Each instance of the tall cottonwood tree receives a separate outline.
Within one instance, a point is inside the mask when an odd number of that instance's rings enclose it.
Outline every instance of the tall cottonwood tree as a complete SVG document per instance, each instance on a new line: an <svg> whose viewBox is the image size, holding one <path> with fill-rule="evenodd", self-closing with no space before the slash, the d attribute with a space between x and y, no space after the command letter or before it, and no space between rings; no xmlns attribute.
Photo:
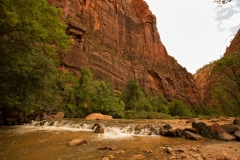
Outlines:
<svg viewBox="0 0 240 160"><path fill-rule="evenodd" d="M240 53L236 54L233 54L229 56L226 56L215 62L215 67L214 65L213 71L220 76L219 80L220 81L215 84L214 88L214 92L213 96L218 100L221 105L222 109L226 116L233 116L237 114L240 114Z"/></svg>
<svg viewBox="0 0 240 160"><path fill-rule="evenodd" d="M27 114L33 112L36 108L40 108L52 105L55 98L54 94L57 88L55 81L56 67L56 62L58 62L56 51L57 50L61 52L66 52L70 43L69 37L65 33L66 26L61 21L61 10L55 8L48 4L47 0L19 0L15 1L11 0L0 0L0 29L0 104L4 107L11 107Z"/></svg>

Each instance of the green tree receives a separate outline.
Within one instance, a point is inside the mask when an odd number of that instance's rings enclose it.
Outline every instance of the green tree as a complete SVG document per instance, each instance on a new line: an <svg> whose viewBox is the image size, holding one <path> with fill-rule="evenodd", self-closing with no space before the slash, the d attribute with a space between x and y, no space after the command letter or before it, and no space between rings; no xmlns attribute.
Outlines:
<svg viewBox="0 0 240 160"><path fill-rule="evenodd" d="M179 100L175 100L175 98L169 105L169 109L170 115L175 116L191 116L191 112L188 107L184 104L183 103L183 102Z"/></svg>
<svg viewBox="0 0 240 160"><path fill-rule="evenodd" d="M114 92L114 90L113 86L110 82L102 81L97 81L93 80L91 71L88 67L84 67L82 68L81 69L81 75L78 82L75 84L66 88L66 91L64 100L65 108L62 109L66 112L64 113L66 113L72 117L84 117L89 114L94 112L111 115L116 118L120 118L123 116L124 106L124 102L120 100Z"/></svg>
<svg viewBox="0 0 240 160"><path fill-rule="evenodd" d="M214 87L213 96L217 99L219 103L222 107L222 109L225 115L232 116L239 114L240 110L240 52L229 56L226 56L215 62L214 69L213 67L213 72L218 75L219 75L219 79L217 83L215 83ZM233 114L230 113L227 108L232 108L233 112L232 111Z"/></svg>
<svg viewBox="0 0 240 160"><path fill-rule="evenodd" d="M153 109L152 105L150 103L144 93L143 87L142 89L137 83L136 80L130 80L126 85L122 92L122 97L121 95L123 102L124 100L125 106L125 110L131 110L144 111L152 111Z"/></svg>
<svg viewBox="0 0 240 160"><path fill-rule="evenodd" d="M114 89L112 83L104 81L99 81L101 82L98 82L96 90L97 93L93 103L92 110L95 112L99 112L105 114L111 115L114 117L119 118L123 117L124 113L124 102L118 98L117 99L117 95L114 93Z"/></svg>
<svg viewBox="0 0 240 160"><path fill-rule="evenodd" d="M56 63L59 60L56 53L56 49L60 52L66 52L70 43L69 37L65 33L66 26L60 21L61 12L60 10L50 6L46 0L40 0L36 1L30 0L20 0L16 1L8 0L0 0L0 6L1 10L0 15L0 29L1 27L0 36L0 105L14 108L21 112L28 114L32 112L36 109L41 109L53 105L57 105L54 96L57 92L56 79Z"/></svg>
<svg viewBox="0 0 240 160"><path fill-rule="evenodd" d="M76 99L75 104L77 107L78 117L83 117L87 115L88 114L92 113L92 109L93 101L96 96L96 87L97 85L92 76L93 76L91 71L90 68L84 67L82 68L81 69L81 75L78 84L74 87L75 101Z"/></svg>
<svg viewBox="0 0 240 160"><path fill-rule="evenodd" d="M161 112L167 114L169 113L168 106L167 108L168 103L167 99L160 93L158 96L152 97L148 97L150 102L153 107L153 111L156 112Z"/></svg>

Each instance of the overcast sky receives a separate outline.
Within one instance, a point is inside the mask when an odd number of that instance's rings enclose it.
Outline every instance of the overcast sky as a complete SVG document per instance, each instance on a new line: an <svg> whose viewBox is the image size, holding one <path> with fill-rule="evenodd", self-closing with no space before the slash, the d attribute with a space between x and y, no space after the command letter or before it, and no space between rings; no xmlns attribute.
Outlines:
<svg viewBox="0 0 240 160"><path fill-rule="evenodd" d="M214 0L144 0L149 4L150 9L157 19L157 26L161 39L167 50L169 55L173 56L177 60L179 64L186 68L189 72L194 74L198 69L212 61L219 59L224 53L227 47L240 27L240 0L234 0L230 3L226 4L221 7L217 7L217 4L213 3Z"/></svg>

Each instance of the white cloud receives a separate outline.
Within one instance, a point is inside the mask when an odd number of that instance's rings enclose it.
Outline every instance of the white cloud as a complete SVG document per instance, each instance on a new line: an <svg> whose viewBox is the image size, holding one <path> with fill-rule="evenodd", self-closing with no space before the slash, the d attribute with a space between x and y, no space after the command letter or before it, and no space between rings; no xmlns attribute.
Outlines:
<svg viewBox="0 0 240 160"><path fill-rule="evenodd" d="M200 0L202 1L186 0L182 1L176 0L160 0L156 1L150 0L145 0L149 5L152 12L156 15L157 19L157 25L160 35L162 41L171 56L175 57L176 60L184 67L186 67L189 72L193 73L204 65L212 61L220 58L220 56L224 54L226 48L229 44L234 35L240 27L240 2L236 0L220 8L210 0Z"/></svg>

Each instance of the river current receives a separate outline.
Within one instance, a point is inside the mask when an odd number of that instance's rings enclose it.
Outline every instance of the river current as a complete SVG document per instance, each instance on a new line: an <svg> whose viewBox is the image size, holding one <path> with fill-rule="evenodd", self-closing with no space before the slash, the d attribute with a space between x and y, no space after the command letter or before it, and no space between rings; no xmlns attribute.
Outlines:
<svg viewBox="0 0 240 160"><path fill-rule="evenodd" d="M81 160L100 160L104 157L107 157L118 160L136 160L140 159L153 160L169 159L168 154L162 149L167 146L183 144L196 145L204 143L203 141L197 141L187 140L183 138L170 138L157 135L153 133L149 134L149 130L144 127L139 135L134 134L134 128L138 125L146 126L154 122L150 120L122 120L100 121L88 121L81 119L65 119L57 121L40 124L40 122L33 122L29 124L18 126L0 126L0 159L5 160ZM75 146L67 146L69 141L81 137L87 141L87 145ZM104 128L104 133L100 134L96 134L92 128L95 123L100 123ZM109 150L100 150L98 149L104 146L111 146L113 145L117 146L115 151Z"/></svg>

